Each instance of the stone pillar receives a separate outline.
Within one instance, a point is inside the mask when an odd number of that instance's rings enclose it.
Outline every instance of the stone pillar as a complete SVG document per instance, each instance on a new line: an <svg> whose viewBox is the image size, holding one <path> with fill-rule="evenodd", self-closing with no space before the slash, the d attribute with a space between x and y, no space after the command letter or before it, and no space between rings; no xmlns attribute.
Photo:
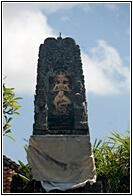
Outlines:
<svg viewBox="0 0 133 196"><path fill-rule="evenodd" d="M37 72L37 81L35 98L34 103L34 115L33 134L30 138L28 156L29 165L30 165L33 178L42 182L42 186L48 191L54 189L54 185L57 189L66 190L75 187L83 186L86 182L95 183L96 179L95 166L93 155L91 147L89 130L86 98L84 80L79 46L76 44L74 39L68 37L63 39L60 37L56 38L48 38L40 45Z"/></svg>

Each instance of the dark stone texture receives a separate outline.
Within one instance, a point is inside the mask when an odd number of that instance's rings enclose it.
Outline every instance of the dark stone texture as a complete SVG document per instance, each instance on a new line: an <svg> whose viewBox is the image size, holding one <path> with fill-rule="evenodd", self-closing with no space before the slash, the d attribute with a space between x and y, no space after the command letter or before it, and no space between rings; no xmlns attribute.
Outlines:
<svg viewBox="0 0 133 196"><path fill-rule="evenodd" d="M77 188L73 189L71 189L64 191L59 190L55 189L50 191L49 193L109 193L109 185L108 180L105 174L101 173L97 176L97 182L92 184L92 185L88 182L82 187ZM14 175L11 184L11 193L47 193L45 189L42 186L40 182L41 181L32 180L27 183L19 176L18 175Z"/></svg>
<svg viewBox="0 0 133 196"><path fill-rule="evenodd" d="M11 193L47 193L45 189L42 186L40 182L40 181L31 180L27 185L25 184L19 176L14 176L13 179L12 184ZM101 192L102 190L102 183L103 182L99 181L98 182L91 185L88 183L87 182L85 186L73 189L68 189L70 190L63 191L56 189L49 191L49 193L103 193Z"/></svg>
<svg viewBox="0 0 133 196"><path fill-rule="evenodd" d="M87 107L85 92L84 79L81 60L80 55L80 50L74 39L68 37L63 39L59 36L57 39L53 38L49 38L45 39L44 44L41 44L39 50L39 55L37 73L37 81L35 98L34 103L35 107L34 114L33 135L58 134L89 134Z"/></svg>

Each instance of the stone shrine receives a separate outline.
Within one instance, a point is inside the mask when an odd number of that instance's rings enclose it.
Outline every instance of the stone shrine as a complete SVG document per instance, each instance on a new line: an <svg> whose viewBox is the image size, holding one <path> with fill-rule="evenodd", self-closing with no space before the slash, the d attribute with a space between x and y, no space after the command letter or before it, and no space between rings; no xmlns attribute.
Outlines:
<svg viewBox="0 0 133 196"><path fill-rule="evenodd" d="M88 134L87 110L86 103L85 92L84 79L81 60L80 55L80 51L79 47L72 38L67 38L63 39L59 36L57 39L53 38L48 38L43 42L45 43L40 45L39 54L37 77L37 82L35 100L35 122L33 128L34 129L33 133L34 135L57 134Z"/></svg>
<svg viewBox="0 0 133 196"><path fill-rule="evenodd" d="M63 39L60 35L57 39L53 38L49 38L45 39L44 43L40 45L37 72L37 81L35 98L34 103L35 106L34 111L33 135L30 137L28 155L28 160L33 178L40 181L43 187L47 192L53 189L65 190L83 186L86 182L95 183L96 181L95 165L91 147L88 123L87 105L86 101L84 79L79 46L75 43L74 39L68 37Z"/></svg>

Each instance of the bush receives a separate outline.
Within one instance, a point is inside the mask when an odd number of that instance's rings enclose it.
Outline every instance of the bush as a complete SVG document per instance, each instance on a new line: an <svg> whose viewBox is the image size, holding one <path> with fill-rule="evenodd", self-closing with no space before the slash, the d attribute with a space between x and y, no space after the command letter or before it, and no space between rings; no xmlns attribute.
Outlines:
<svg viewBox="0 0 133 196"><path fill-rule="evenodd" d="M125 131L129 134L125 136L112 131L110 137L108 137L109 141L105 142L101 140L97 141L97 139L94 144L94 153L96 168L97 174L101 173L100 172L104 173L107 177L109 182L110 188L109 192L114 193L130 193L130 135L129 131Z"/></svg>

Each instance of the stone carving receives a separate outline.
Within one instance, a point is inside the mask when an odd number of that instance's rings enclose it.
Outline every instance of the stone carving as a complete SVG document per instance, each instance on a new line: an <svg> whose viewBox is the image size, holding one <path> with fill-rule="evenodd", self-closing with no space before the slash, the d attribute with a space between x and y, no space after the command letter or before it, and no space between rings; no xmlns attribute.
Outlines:
<svg viewBox="0 0 133 196"><path fill-rule="evenodd" d="M87 134L89 133L87 109L87 106L85 94L84 78L83 73L79 46L75 42L75 40L69 37L62 39L62 37L58 37L57 39L53 38L49 38L45 39L44 43L40 45L39 51L39 55L37 73L37 81L35 98L34 105L35 103L33 133L34 135L53 134Z"/></svg>
<svg viewBox="0 0 133 196"><path fill-rule="evenodd" d="M79 47L72 38L66 38L62 39L60 35L57 39L53 38L48 38L40 45L37 72L37 81L34 104L34 113L33 136L30 137L27 157L31 173L32 178L41 181L42 187L48 191L54 189L60 189L62 190L71 189L77 186L84 186L86 182L95 183L96 181L96 174L94 160L90 140L88 123L87 108L83 73Z"/></svg>
<svg viewBox="0 0 133 196"><path fill-rule="evenodd" d="M71 91L68 86L69 85L68 78L67 78L65 73L61 72L59 72L55 77L55 85L52 91L51 89L51 92L58 92L58 93L55 98L53 102L53 103L55 107L56 113L57 115L61 115L66 114L67 110L65 109L67 109L67 105L71 104L71 102L67 96L65 96L64 91L71 92Z"/></svg>

